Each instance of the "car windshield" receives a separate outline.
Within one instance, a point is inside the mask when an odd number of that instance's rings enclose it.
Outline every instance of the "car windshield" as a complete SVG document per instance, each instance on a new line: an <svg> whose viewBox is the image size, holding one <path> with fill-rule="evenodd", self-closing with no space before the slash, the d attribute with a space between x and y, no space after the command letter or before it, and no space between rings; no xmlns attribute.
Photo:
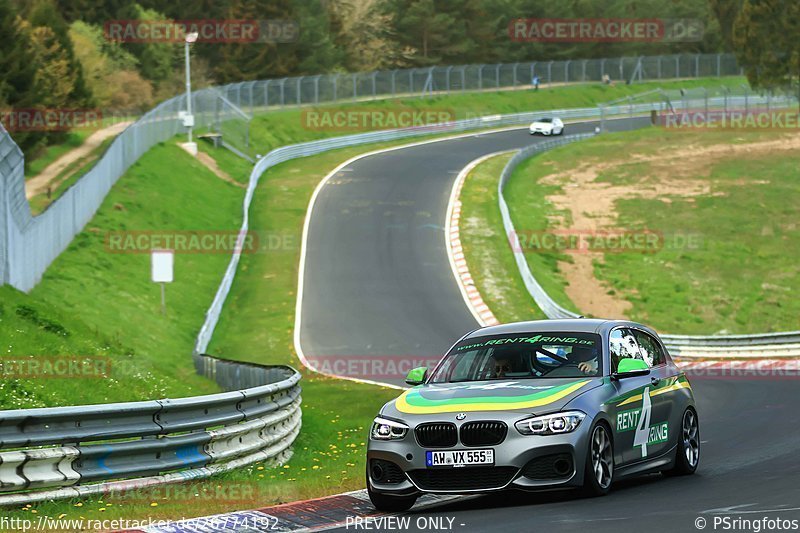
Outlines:
<svg viewBox="0 0 800 533"><path fill-rule="evenodd" d="M550 118L543 118L541 119L540 119L536 122L545 123L550 123L554 120Z"/></svg>
<svg viewBox="0 0 800 533"><path fill-rule="evenodd" d="M591 333L557 332L535 332L470 338L460 342L445 356L430 378L429 383L444 383L512 379L551 378L573 378L602 375L601 341L599 335Z"/></svg>

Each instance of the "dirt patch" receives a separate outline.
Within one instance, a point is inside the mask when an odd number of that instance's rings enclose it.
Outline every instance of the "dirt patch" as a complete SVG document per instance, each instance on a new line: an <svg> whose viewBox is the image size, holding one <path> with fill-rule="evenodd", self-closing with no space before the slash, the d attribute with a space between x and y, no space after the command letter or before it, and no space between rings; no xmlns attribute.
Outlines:
<svg viewBox="0 0 800 533"><path fill-rule="evenodd" d="M218 177L224 181L229 183L237 187L245 189L248 188L246 184L239 182L234 179L226 172L219 167L215 159L205 152L197 152L196 159L210 170Z"/></svg>
<svg viewBox="0 0 800 533"><path fill-rule="evenodd" d="M569 216L554 217L557 226L580 232L589 232L613 229L619 231L615 206L617 201L631 198L658 199L668 205L674 197L686 199L717 194L707 177L714 164L728 158L752 156L763 157L773 153L800 149L800 134L767 141L738 144L719 144L689 147L685 149L665 148L653 155L629 154L612 161L586 163L569 172L552 174L542 178L542 183L561 186L562 192L548 198L558 210L565 212ZM594 275L594 262L603 262L603 254L598 252L572 253L572 261L559 261L559 268L567 284L565 291L581 312L597 317L626 318L631 304ZM647 163L648 170L635 185L611 183L597 180L601 174L608 175L618 168L633 163ZM753 180L749 184L767 182Z"/></svg>

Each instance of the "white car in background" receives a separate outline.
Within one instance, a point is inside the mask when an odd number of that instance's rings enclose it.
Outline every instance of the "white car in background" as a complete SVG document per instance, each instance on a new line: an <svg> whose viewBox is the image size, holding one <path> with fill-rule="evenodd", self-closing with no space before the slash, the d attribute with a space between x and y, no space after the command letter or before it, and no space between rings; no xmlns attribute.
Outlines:
<svg viewBox="0 0 800 533"><path fill-rule="evenodd" d="M530 134L533 135L538 133L544 135L561 135L564 131L564 124L561 119L554 117L551 118L542 118L538 119L531 124L529 130Z"/></svg>

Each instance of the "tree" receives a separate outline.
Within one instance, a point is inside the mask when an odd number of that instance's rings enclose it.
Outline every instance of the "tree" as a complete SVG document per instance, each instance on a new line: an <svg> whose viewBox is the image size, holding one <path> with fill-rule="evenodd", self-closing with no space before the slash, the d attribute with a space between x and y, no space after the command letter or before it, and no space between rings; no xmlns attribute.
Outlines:
<svg viewBox="0 0 800 533"><path fill-rule="evenodd" d="M783 88L791 90L795 87L800 94L800 41L796 38L800 31L800 4L795 0L746 0L734 24L733 41L737 57L744 70L751 85L756 88L774 89Z"/></svg>

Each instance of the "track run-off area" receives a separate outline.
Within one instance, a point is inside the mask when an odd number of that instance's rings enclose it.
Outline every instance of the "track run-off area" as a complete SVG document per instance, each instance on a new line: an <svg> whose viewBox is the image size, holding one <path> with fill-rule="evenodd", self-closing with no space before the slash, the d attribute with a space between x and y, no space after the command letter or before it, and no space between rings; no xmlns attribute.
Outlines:
<svg viewBox="0 0 800 533"><path fill-rule="evenodd" d="M337 169L320 186L308 214L295 345L307 360L329 362L329 370L344 369L345 376L401 384L397 378L386 380L373 372L375 359L386 358L387 363L401 359L436 360L457 338L479 326L461 294L449 263L445 231L448 202L455 178L468 163L487 154L520 148L543 139L528 135L527 128L491 133L475 133L448 140L416 144L362 157ZM639 531L660 530L753 530L753 521L776 520L788 527L800 519L800 408L800 391L795 380L692 378L701 420L702 456L697 475L685 478L664 478L658 474L619 483L607 498L585 499L569 492L506 493L460 498L410 511L410 527L425 529L433 523L463 531L570 531L584 523L594 531L629 529ZM641 127L643 118L611 121L608 132ZM588 122L567 125L567 133L593 132L598 123ZM354 530L354 524L340 523L342 530ZM416 520L420 517L440 517L439 521ZM379 522L371 521L371 528L380 528Z"/></svg>

